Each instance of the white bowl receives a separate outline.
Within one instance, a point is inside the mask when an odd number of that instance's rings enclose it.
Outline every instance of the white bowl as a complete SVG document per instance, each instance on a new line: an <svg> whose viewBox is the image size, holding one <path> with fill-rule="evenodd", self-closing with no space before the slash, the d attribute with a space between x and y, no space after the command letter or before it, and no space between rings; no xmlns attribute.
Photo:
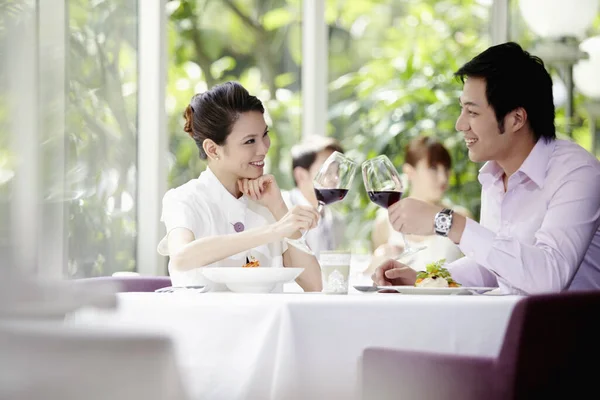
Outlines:
<svg viewBox="0 0 600 400"><path fill-rule="evenodd" d="M248 293L270 293L278 283L286 283L294 280L303 272L304 268L282 268L276 267L272 268L268 267L247 268L237 267L206 267L201 269L202 272L206 278L214 282L224 284L233 292Z"/></svg>
<svg viewBox="0 0 600 400"><path fill-rule="evenodd" d="M272 292L276 285L275 283L258 284L238 283L226 283L227 288L232 292L245 293L268 293Z"/></svg>

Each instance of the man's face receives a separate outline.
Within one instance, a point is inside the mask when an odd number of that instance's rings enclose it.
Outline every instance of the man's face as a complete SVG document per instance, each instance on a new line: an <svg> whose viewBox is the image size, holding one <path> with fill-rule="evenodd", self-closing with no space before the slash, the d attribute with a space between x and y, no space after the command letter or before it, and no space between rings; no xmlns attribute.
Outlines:
<svg viewBox="0 0 600 400"><path fill-rule="evenodd" d="M460 102L462 107L461 113L456 123L456 129L463 132L465 143L467 147L470 160L474 162L481 162L493 160L500 160L506 158L510 150L513 135L511 130L506 128L504 133L502 133L498 124L494 110L488 103L486 95L486 82L483 78L468 77L464 84L463 92L460 98Z"/></svg>

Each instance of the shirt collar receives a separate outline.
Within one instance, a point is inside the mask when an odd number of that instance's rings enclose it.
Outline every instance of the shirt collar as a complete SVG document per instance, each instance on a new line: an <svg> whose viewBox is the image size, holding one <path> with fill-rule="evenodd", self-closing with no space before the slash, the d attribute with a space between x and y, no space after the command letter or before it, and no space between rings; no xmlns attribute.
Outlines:
<svg viewBox="0 0 600 400"><path fill-rule="evenodd" d="M240 222L244 223L246 211L248 204L248 198L244 195L239 198L235 198L223 185L208 166L200 175L199 180L205 182L212 192L208 195L214 198L217 204L221 205L224 212L229 220L230 224L234 224Z"/></svg>
<svg viewBox="0 0 600 400"><path fill-rule="evenodd" d="M535 145L517 172L524 174L540 188L542 188L546 177L548 163L555 146L555 140L548 142L540 138ZM485 187L502 178L504 172L500 166L494 161L487 161L480 170L478 178L480 183Z"/></svg>
<svg viewBox="0 0 600 400"><path fill-rule="evenodd" d="M523 173L540 188L542 188L546 177L549 160L555 147L555 141L546 142L544 139L540 138L532 150L519 169Z"/></svg>
<svg viewBox="0 0 600 400"><path fill-rule="evenodd" d="M503 171L501 167L494 161L487 161L484 165L479 171L478 179L482 186L486 187L492 184L502 177Z"/></svg>

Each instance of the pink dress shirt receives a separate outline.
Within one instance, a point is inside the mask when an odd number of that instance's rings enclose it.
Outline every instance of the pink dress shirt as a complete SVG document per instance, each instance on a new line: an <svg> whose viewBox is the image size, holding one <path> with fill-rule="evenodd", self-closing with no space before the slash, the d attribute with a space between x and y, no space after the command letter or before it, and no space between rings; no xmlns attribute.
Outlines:
<svg viewBox="0 0 600 400"><path fill-rule="evenodd" d="M600 162L579 145L566 140L545 141L540 139L517 172L510 176L505 193L502 179L503 171L496 162L488 162L480 170L479 178L482 188L480 224L468 219L459 246L465 257L448 265L455 280L466 286L499 286L504 293L527 294L568 290L591 290L600 288Z"/></svg>

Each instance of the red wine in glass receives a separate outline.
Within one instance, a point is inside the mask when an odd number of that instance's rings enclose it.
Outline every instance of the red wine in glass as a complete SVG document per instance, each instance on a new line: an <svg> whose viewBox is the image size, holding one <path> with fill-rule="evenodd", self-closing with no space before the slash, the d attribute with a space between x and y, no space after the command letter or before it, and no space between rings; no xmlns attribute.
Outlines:
<svg viewBox="0 0 600 400"><path fill-rule="evenodd" d="M315 192L318 202L327 205L343 200L347 194L349 190L348 189L336 188L331 189L327 188L314 188Z"/></svg>
<svg viewBox="0 0 600 400"><path fill-rule="evenodd" d="M369 191L368 194L370 200L381 207L386 209L398 201L399 201L402 196L402 192L398 191L389 191L383 190L385 191Z"/></svg>

